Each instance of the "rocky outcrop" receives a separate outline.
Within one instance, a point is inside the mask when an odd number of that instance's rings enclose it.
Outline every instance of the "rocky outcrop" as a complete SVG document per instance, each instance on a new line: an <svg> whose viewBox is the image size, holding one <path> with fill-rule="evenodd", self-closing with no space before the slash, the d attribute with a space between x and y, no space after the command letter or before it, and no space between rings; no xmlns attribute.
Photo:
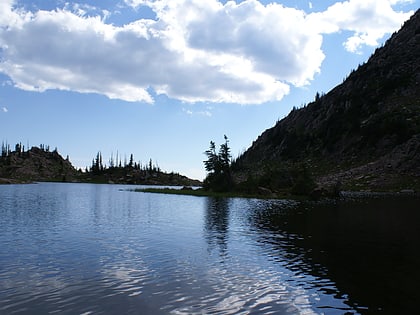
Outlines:
<svg viewBox="0 0 420 315"><path fill-rule="evenodd" d="M29 151L17 151L9 152L0 158L0 177L12 182L45 181L74 181L77 177L78 173L67 158L66 160L55 150L51 152L47 150L36 147L32 147Z"/></svg>

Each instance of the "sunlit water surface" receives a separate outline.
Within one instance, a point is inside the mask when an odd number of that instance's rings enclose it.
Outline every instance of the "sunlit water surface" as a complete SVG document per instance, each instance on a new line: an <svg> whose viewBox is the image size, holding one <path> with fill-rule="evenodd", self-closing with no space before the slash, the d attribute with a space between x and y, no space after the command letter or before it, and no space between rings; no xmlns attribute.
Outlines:
<svg viewBox="0 0 420 315"><path fill-rule="evenodd" d="M245 199L226 199L127 192L128 186L105 185L39 183L41 184L0 186L0 314L379 314L415 314L418 303L420 224L418 200L411 198L383 198L322 202L306 202Z"/></svg>

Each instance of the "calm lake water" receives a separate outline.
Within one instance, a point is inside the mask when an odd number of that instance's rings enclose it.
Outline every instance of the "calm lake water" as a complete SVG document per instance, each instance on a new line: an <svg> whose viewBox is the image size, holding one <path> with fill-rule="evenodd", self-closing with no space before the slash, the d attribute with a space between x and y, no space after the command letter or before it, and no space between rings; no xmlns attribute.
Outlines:
<svg viewBox="0 0 420 315"><path fill-rule="evenodd" d="M41 183L40 184L0 186L0 314L413 314L419 312L420 254L420 208L418 199L381 197L329 202L304 202L231 198L227 199L138 193L124 190L133 186Z"/></svg>

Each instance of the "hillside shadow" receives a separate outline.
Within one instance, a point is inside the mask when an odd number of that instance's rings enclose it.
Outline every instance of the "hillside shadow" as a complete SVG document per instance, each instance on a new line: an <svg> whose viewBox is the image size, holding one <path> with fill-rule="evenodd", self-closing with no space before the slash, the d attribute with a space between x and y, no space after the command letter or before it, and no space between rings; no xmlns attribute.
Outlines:
<svg viewBox="0 0 420 315"><path fill-rule="evenodd" d="M260 233L260 242L271 245L270 259L282 262L296 275L297 282L302 275L310 275L310 285L312 290L331 294L362 314L413 314L417 312L417 289L420 278L418 248L420 248L420 214L417 210L418 200L382 199L353 202L323 203L303 203L296 208L285 211L281 209L271 209L252 218L252 224L256 226Z"/></svg>

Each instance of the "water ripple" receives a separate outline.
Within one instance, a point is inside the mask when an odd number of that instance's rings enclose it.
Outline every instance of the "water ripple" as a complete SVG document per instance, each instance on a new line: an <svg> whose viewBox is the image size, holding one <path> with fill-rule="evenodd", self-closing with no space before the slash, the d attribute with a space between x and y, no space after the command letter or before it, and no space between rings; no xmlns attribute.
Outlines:
<svg viewBox="0 0 420 315"><path fill-rule="evenodd" d="M335 243L335 236L348 244L347 234L363 227L364 221L359 220L344 232L334 226L353 220L354 216L338 210L336 203L325 206L305 205L290 201L202 198L134 193L121 190L122 186L106 185L55 184L44 183L36 185L0 187L0 267L0 314L7 314L265 314L278 314L282 315L334 313L373 313L383 306L378 302L376 308L367 308L362 298L340 288L336 279L352 283L349 276L340 277L344 272L331 263L332 258L337 259L337 265L345 263L341 256L356 264L357 260ZM409 250L418 248L417 216L409 213L412 217L402 223L408 236L404 238L405 250L399 257L405 257L406 266L416 275L416 267L420 262ZM359 257L370 256L375 244L382 245L381 238L368 244L358 243L365 249ZM346 264L356 277L365 269ZM390 225L394 240L398 235L398 226ZM314 206L319 213L313 215ZM326 215L320 220L323 210Z"/></svg>

